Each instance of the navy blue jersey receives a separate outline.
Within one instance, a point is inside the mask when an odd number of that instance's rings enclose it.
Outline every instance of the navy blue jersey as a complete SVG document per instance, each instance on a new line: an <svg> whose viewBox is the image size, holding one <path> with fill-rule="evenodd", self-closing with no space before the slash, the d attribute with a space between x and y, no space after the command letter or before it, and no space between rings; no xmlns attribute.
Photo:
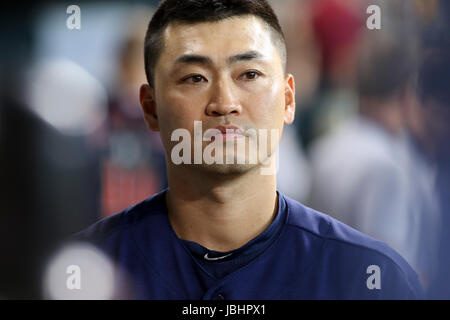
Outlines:
<svg viewBox="0 0 450 320"><path fill-rule="evenodd" d="M102 220L76 235L76 239L91 242L102 250L122 268L129 276L128 290L132 299L187 299L191 300L228 299L238 300L259 299L269 300L278 299L422 299L423 292L415 272L399 254L382 242L373 239L328 216L315 211L279 193L279 201L283 201L284 218L278 231L271 233L271 241L242 265L220 277L214 276L198 259L188 247L174 232L169 221L165 200L166 190L111 217Z"/></svg>

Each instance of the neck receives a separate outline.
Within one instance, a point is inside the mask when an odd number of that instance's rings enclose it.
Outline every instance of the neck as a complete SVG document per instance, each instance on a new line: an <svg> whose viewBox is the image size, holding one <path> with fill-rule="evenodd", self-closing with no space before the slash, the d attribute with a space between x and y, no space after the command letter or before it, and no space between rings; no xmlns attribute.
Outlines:
<svg viewBox="0 0 450 320"><path fill-rule="evenodd" d="M242 246L262 232L268 227L275 217L278 209L278 203L276 191L276 175L261 175L259 168L254 168L244 173L236 174L221 174L210 172L179 167L168 165L168 179L170 188L166 199L170 223L178 237L182 239L196 242L209 249L223 252L233 250Z"/></svg>

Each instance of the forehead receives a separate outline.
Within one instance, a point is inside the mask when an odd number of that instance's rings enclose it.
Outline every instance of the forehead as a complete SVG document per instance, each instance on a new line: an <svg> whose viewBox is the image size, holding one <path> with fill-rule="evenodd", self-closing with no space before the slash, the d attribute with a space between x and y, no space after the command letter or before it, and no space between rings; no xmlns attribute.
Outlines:
<svg viewBox="0 0 450 320"><path fill-rule="evenodd" d="M195 24L173 23L169 24L163 33L164 47L161 57L162 61L169 62L184 54L198 54L208 56L217 61L227 58L232 55L250 51L259 51L266 59L281 60L272 40L272 32L268 26L259 18L255 16L238 16L225 19L215 22L203 22Z"/></svg>

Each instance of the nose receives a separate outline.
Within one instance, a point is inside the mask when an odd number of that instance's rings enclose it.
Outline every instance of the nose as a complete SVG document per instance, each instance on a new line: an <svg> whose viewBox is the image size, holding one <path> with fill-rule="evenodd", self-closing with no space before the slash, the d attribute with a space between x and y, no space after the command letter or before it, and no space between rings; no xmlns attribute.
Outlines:
<svg viewBox="0 0 450 320"><path fill-rule="evenodd" d="M235 95L233 92L232 84L230 84L225 80L218 81L214 86L210 87L212 91L210 100L206 108L206 114L213 117L222 116L233 114L237 115L241 113L242 108Z"/></svg>

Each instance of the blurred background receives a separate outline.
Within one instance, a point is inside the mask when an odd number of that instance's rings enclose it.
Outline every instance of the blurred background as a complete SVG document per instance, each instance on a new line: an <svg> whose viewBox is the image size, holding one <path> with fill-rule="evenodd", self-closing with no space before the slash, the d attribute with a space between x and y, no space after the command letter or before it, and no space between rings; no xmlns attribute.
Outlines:
<svg viewBox="0 0 450 320"><path fill-rule="evenodd" d="M450 300L450 189L450 2L442 0L271 0L286 36L288 52L287 70L294 75L296 83L296 119L293 125L286 128L281 142L278 187L282 193L387 243L401 254L417 272L429 298ZM42 276L49 261L63 240L103 217L109 216L167 187L164 152L158 134L148 130L142 117L138 99L138 88L145 82L143 44L146 28L159 1L129 1L110 2L77 1L80 11L79 30L68 8L72 3L44 2L4 8L0 22L0 181L0 299L45 299ZM379 7L380 29L376 28L375 11L367 10L372 4Z"/></svg>

